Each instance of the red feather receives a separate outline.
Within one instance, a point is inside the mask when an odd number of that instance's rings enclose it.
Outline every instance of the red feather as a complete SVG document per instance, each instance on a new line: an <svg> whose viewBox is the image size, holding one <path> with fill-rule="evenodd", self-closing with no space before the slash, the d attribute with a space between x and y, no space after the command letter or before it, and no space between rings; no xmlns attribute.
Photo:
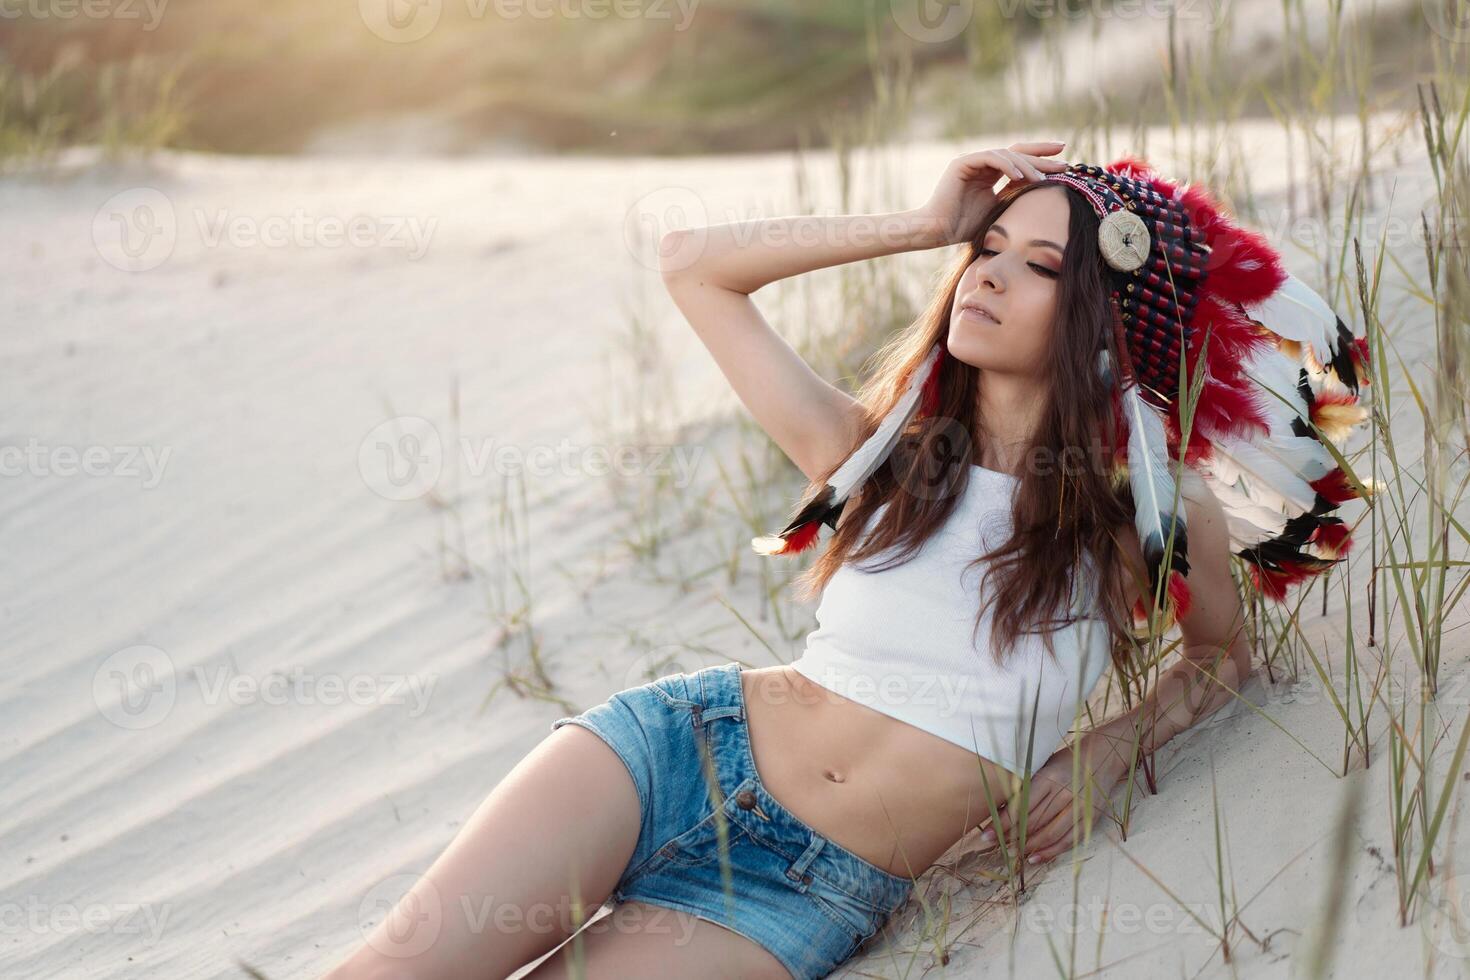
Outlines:
<svg viewBox="0 0 1470 980"><path fill-rule="evenodd" d="M1264 236L1235 225L1226 213L1226 209L1199 185L1180 185L1156 174L1146 162L1136 157L1123 155L1104 168L1108 171L1143 180L1161 195L1179 202L1192 226L1200 232L1210 249L1205 287L1208 292L1226 301L1237 303L1255 303L1277 291L1286 278L1286 273L1272 247Z"/></svg>
<svg viewBox="0 0 1470 980"><path fill-rule="evenodd" d="M1240 304L1256 303L1276 292L1286 280L1286 273L1263 236L1256 232L1233 225L1224 225L1229 220L1222 216L1216 219L1221 225L1214 234L1207 233L1206 243L1212 248L1207 268L1206 289L1224 301Z"/></svg>
<svg viewBox="0 0 1470 980"><path fill-rule="evenodd" d="M1287 591L1295 585L1319 573L1320 568L1296 562L1282 561L1280 570L1264 569L1254 564L1249 564L1251 576L1258 589L1268 597L1279 602L1284 601Z"/></svg>
<svg viewBox="0 0 1470 980"><path fill-rule="evenodd" d="M921 417L930 417L937 414L940 401L940 381L947 354L947 347L941 346L941 351L922 387L920 396L921 404L919 413Z"/></svg>
<svg viewBox="0 0 1470 980"><path fill-rule="evenodd" d="M1169 625L1188 615L1192 602L1192 594L1184 574L1171 570L1162 618L1162 629L1167 631ZM1135 626L1145 626L1148 620L1148 608L1144 600L1152 601L1152 594L1138 597L1133 605L1132 614Z"/></svg>
<svg viewBox="0 0 1470 980"><path fill-rule="evenodd" d="M1187 358L1188 369L1191 377L1197 370L1202 347L1207 365L1206 377L1194 410L1193 424L1185 458L1191 465L1209 458L1212 440L1227 436L1248 440L1269 432L1268 416L1242 367L1248 358L1275 343L1272 339L1256 331L1252 322L1235 307L1222 305L1207 294L1202 295L1194 312ZM1171 408L1176 442L1183 407L1182 396Z"/></svg>
<svg viewBox="0 0 1470 980"><path fill-rule="evenodd" d="M1182 618L1188 615L1191 606L1192 598L1191 592L1184 576L1177 571L1171 571L1168 590L1175 607L1175 618Z"/></svg>
<svg viewBox="0 0 1470 980"><path fill-rule="evenodd" d="M1319 479L1309 484L1313 489L1331 504L1339 505L1360 495L1348 480L1340 465Z"/></svg>
<svg viewBox="0 0 1470 980"><path fill-rule="evenodd" d="M1285 576L1266 570L1255 564L1249 564L1249 573L1253 584L1257 590L1269 598L1279 602L1284 600L1287 587Z"/></svg>
<svg viewBox="0 0 1470 980"><path fill-rule="evenodd" d="M814 544L817 540L822 522L814 520L801 525L795 529L785 538L786 546L776 554L786 555L801 552Z"/></svg>
<svg viewBox="0 0 1470 980"><path fill-rule="evenodd" d="M1352 342L1349 353L1354 365L1354 369L1360 386L1365 387L1371 385L1371 356L1367 336L1355 338Z"/></svg>
<svg viewBox="0 0 1470 980"><path fill-rule="evenodd" d="M1326 557L1335 559L1347 554L1353 542L1351 529L1344 521L1335 521L1321 524L1307 540L1317 543Z"/></svg>

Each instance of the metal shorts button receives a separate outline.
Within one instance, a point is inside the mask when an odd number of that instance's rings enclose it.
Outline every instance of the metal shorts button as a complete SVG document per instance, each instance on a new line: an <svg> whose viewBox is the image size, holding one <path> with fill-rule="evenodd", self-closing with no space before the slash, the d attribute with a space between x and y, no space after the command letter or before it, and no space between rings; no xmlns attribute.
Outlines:
<svg viewBox="0 0 1470 980"><path fill-rule="evenodd" d="M736 802L739 807L746 810L752 810L756 805L756 796L751 790L745 789L736 794Z"/></svg>

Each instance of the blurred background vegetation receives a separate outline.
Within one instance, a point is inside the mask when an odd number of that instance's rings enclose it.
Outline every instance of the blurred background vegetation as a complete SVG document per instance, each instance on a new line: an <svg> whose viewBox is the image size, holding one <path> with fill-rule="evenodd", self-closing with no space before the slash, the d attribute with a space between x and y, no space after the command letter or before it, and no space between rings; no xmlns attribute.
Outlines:
<svg viewBox="0 0 1470 980"><path fill-rule="evenodd" d="M1112 39L1107 79L1024 77L1018 63L1027 50L1051 48L1040 63L1067 70L1069 42L1100 29L1113 0L976 0L963 29L950 38L904 29L896 0L699 0L635 5L660 16L506 16L493 0L17 0L0 16L0 157L37 157L75 144L273 154L366 146L443 154L535 150L566 153L647 154L765 151L831 143L833 120L855 117L883 92L880 78L913 77L900 91L917 102L902 114L919 136L950 137L1037 119L1078 122L1100 109L1138 122L1166 120L1189 95L1187 79L1218 87L1236 115L1270 111L1265 91L1282 86L1292 68L1292 22L1303 32L1331 32L1331 21L1357 17L1371 21L1373 88L1412 106L1413 85L1395 86L1395 75L1422 63L1424 13L1419 2L1363 4L1282 0L1259 5L1270 15L1271 32L1242 59L1230 17L1216 16L1205 34L1187 38L1171 16L1151 16L1125 44ZM401 15L432 10L434 29L409 41L373 30L373 4ZM1225 1L1178 0L1181 18L1209 19ZM1125 69L1147 65L1134 84Z"/></svg>

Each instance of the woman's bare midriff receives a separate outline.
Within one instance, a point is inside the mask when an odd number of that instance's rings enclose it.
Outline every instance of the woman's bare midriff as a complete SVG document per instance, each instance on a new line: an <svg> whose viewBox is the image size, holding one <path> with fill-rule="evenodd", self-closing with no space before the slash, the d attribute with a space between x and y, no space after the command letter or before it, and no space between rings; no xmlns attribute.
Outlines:
<svg viewBox="0 0 1470 980"><path fill-rule="evenodd" d="M964 748L828 690L786 665L743 670L741 676L754 761L761 781L779 802L820 834L895 875L916 877L943 855L958 839L989 817L985 786L997 803L1012 791L1013 776L1000 766Z"/></svg>

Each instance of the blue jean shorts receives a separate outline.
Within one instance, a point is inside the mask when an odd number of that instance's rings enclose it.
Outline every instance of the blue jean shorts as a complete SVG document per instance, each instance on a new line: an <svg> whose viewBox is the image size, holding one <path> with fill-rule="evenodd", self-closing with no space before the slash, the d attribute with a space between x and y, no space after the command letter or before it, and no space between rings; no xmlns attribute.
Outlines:
<svg viewBox="0 0 1470 980"><path fill-rule="evenodd" d="M668 676L618 693L578 715L557 719L551 728L573 723L593 731L612 747L630 771L641 803L641 827L636 847L611 896L615 903L630 900L681 910L746 936L773 954L797 980L827 976L881 929L890 914L907 902L913 881L887 872L819 834L779 803L761 783L751 750L738 662Z"/></svg>

